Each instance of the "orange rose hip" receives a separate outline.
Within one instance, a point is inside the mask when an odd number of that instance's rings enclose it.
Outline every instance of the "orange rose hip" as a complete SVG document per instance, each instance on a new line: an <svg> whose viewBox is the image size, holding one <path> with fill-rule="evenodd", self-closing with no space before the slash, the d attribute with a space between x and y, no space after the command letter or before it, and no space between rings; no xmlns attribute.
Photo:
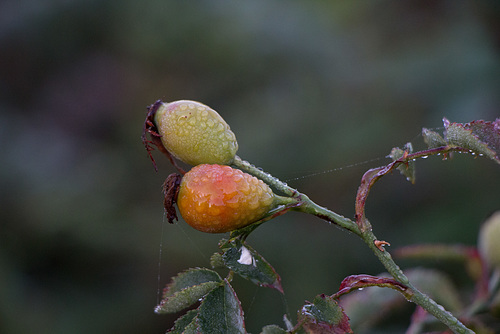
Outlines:
<svg viewBox="0 0 500 334"><path fill-rule="evenodd" d="M198 230L209 233L224 233L244 227L264 217L267 212L273 207L274 195L269 186L255 177L236 169L226 166L214 164L202 164L193 168L183 176L181 183L177 200L177 204L179 211L186 223Z"/></svg>

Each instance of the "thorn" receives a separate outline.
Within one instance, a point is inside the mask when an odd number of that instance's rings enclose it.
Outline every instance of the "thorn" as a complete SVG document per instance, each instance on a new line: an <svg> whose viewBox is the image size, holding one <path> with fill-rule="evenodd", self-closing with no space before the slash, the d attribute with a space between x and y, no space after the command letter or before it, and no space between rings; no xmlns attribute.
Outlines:
<svg viewBox="0 0 500 334"><path fill-rule="evenodd" d="M385 251L384 246L390 246L390 243L389 243L385 241L375 240L374 243L377 248L381 251Z"/></svg>

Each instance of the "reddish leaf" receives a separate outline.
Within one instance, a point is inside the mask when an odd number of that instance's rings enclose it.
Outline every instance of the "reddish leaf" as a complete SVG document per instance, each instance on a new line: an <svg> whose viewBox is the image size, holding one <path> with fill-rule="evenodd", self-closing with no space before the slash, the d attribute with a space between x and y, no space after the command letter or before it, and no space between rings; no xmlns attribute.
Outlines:
<svg viewBox="0 0 500 334"><path fill-rule="evenodd" d="M493 122L489 122L480 120L465 124L455 123L450 123L445 117L443 121L446 129L445 134L446 141L435 132L425 129L423 131L424 138L429 147L429 149L413 153L408 149L404 150L398 149L393 150L390 156L394 160L386 166L374 168L367 171L363 176L356 197L355 207L356 211L355 218L361 232L371 229L371 226L365 216L365 206L368 195L372 186L383 176L392 172L394 168L402 167L400 170L408 177L412 180L413 175L410 169L410 163L417 158L425 158L431 155L446 154L451 151L469 151L474 154L486 156L500 164L500 118ZM402 164L408 167L408 171L403 170ZM443 146L438 146L442 144L447 144Z"/></svg>
<svg viewBox="0 0 500 334"><path fill-rule="evenodd" d="M380 277L368 275L352 275L345 278L342 282L340 286L339 291L333 296L337 298L352 291L374 286L383 287L394 289L400 292L408 299L412 296L411 291L404 285L391 278L385 277Z"/></svg>
<svg viewBox="0 0 500 334"><path fill-rule="evenodd" d="M478 120L468 123L453 123L444 118L443 121L446 129L445 134L446 140L450 146L462 147L469 150L473 153L482 156L486 156L500 164L500 118L493 122Z"/></svg>
<svg viewBox="0 0 500 334"><path fill-rule="evenodd" d="M385 323L395 315L399 314L403 311L411 311L414 305L405 301L396 291L402 291L397 288L387 289L367 288L362 290L352 291L348 294L341 297L341 304L347 314L349 314L351 326L355 332L363 332L370 333L375 332L376 327ZM408 270L404 272L413 285L447 309L453 311L458 311L463 310L458 291L451 280L445 275L435 270L419 268L418 269ZM345 280L346 286L356 285L359 277L362 279L369 275L360 275ZM389 275L385 273L378 276L383 283L385 278L390 279Z"/></svg>
<svg viewBox="0 0 500 334"><path fill-rule="evenodd" d="M298 313L298 321L306 332L312 334L334 334L353 333L349 324L349 319L341 307L333 297L322 294L317 296L312 303L306 303Z"/></svg>

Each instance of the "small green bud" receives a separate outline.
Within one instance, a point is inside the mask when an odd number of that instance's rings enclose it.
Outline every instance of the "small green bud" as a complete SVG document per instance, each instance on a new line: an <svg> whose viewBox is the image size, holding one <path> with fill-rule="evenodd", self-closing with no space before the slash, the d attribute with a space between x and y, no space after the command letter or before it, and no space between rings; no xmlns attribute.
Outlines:
<svg viewBox="0 0 500 334"><path fill-rule="evenodd" d="M237 151L238 145L234 133L231 131L229 126L219 114L209 107L199 102L186 100L181 100L169 103L162 103L154 116L154 121L161 136L161 140L165 148L174 156L180 160L191 165L208 164L217 164L228 165L233 161Z"/></svg>
<svg viewBox="0 0 500 334"><path fill-rule="evenodd" d="M500 268L500 211L496 211L495 213L484 222L480 230L479 235L478 245L480 253L485 261L486 261L491 268Z"/></svg>

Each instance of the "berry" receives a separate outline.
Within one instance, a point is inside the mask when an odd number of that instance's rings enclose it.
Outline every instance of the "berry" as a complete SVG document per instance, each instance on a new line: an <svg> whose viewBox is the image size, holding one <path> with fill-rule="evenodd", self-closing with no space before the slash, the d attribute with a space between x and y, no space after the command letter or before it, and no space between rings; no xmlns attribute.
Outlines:
<svg viewBox="0 0 500 334"><path fill-rule="evenodd" d="M269 186L262 181L251 175L230 167L214 164L203 164L193 168L183 176L178 194L177 203L180 214L189 225L198 230L210 233L224 233L244 227L264 217L267 212L273 207L275 197Z"/></svg>
<svg viewBox="0 0 500 334"><path fill-rule="evenodd" d="M154 116L154 123L155 123L162 142L167 151L180 160L191 165L208 164L221 164L226 165L231 163L235 156L238 146L234 133L231 131L229 126L219 114L209 107L196 101L181 100L169 103L161 103Z"/></svg>
<svg viewBox="0 0 500 334"><path fill-rule="evenodd" d="M480 230L478 243L478 247L481 254L483 258L488 263L490 267L495 268L500 268L500 211L497 211L484 222Z"/></svg>

